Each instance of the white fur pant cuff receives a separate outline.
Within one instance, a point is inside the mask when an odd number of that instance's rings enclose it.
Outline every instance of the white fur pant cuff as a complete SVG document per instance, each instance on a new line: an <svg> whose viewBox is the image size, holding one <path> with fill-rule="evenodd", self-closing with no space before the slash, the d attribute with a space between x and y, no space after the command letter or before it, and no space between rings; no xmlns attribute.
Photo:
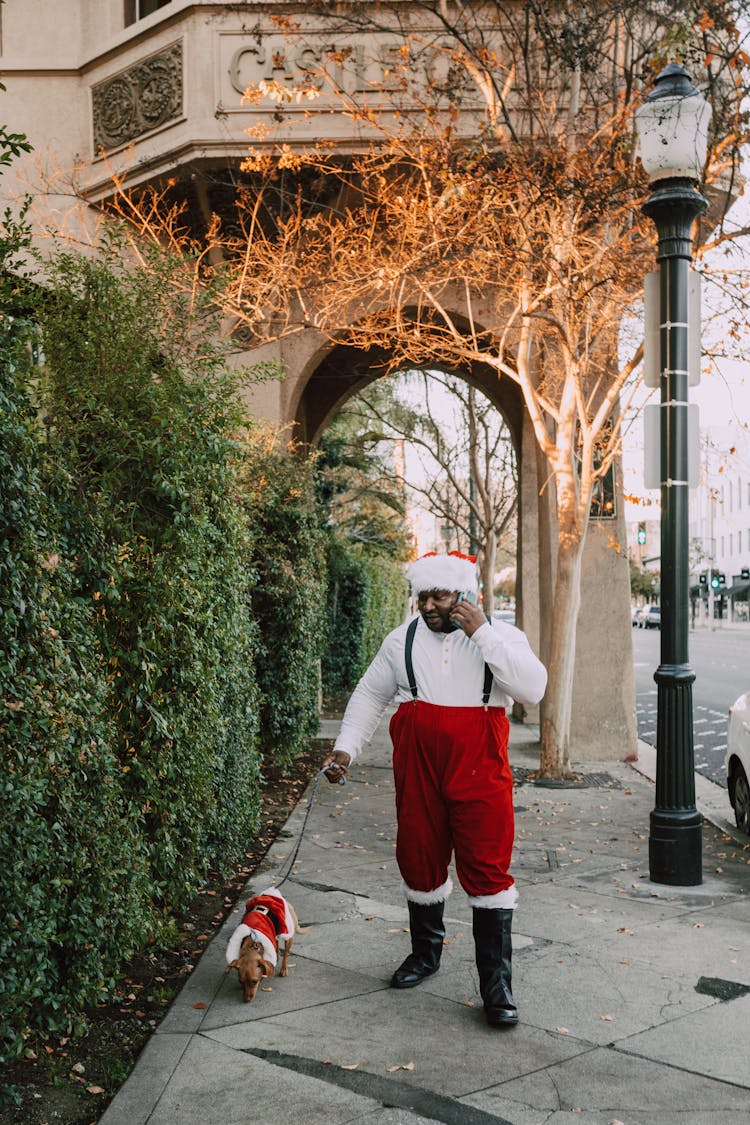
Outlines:
<svg viewBox="0 0 750 1125"><path fill-rule="evenodd" d="M444 884L430 891L426 892L414 890L408 886L405 882L402 882L402 889L408 901L422 905L430 905L442 902L446 900L452 891L453 885L451 878L449 877Z"/></svg>
<svg viewBox="0 0 750 1125"><path fill-rule="evenodd" d="M515 910L519 896L515 884L505 890L492 895L488 895L473 897L469 897L469 902L472 908Z"/></svg>

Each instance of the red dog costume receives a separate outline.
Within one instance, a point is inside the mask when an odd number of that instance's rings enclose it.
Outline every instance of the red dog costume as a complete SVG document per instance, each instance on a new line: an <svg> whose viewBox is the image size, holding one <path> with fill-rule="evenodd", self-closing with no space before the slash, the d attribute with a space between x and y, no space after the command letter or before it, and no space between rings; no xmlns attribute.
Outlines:
<svg viewBox="0 0 750 1125"><path fill-rule="evenodd" d="M294 923L285 899L275 888L272 887L248 900L242 921L231 935L226 952L226 960L230 964L239 957L240 948L244 939L249 936L262 946L265 959L275 967L278 959L277 942L293 936L295 931Z"/></svg>

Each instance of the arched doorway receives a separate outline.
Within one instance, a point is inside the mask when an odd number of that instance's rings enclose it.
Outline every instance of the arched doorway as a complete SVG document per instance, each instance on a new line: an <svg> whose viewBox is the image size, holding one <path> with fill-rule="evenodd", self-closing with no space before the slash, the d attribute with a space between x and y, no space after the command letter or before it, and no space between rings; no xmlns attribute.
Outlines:
<svg viewBox="0 0 750 1125"><path fill-rule="evenodd" d="M577 642L572 731L574 757L581 759L620 759L634 752L636 746L629 596L629 570L624 549L625 535L621 501L612 519L591 523L584 557L581 610ZM549 644L548 628L554 576L556 534L553 490L548 487L548 470L538 449L519 388L511 379L500 379L492 368L475 365L469 370L455 372L484 392L506 419L516 451L519 479L516 598L518 621L543 661ZM341 345L321 349L320 337L314 338L304 359L298 338L287 362L284 421L294 422L296 435L304 442L313 446L335 413L353 395L387 372L389 357L381 351ZM538 721L538 708L524 716L529 723Z"/></svg>

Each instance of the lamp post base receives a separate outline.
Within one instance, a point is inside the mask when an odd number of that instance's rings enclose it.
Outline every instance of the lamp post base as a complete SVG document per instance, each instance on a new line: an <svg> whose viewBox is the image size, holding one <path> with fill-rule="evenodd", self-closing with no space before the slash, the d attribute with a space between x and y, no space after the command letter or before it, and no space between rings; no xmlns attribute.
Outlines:
<svg viewBox="0 0 750 1125"><path fill-rule="evenodd" d="M649 859L649 873L652 881L674 886L696 886L702 884L702 816L696 809L682 811L653 809L650 816Z"/></svg>

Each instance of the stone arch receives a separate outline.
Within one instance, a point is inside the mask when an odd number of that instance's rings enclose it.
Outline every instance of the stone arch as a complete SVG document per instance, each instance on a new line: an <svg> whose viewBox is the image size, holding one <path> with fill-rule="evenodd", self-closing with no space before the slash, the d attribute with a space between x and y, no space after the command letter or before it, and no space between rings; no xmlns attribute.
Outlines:
<svg viewBox="0 0 750 1125"><path fill-rule="evenodd" d="M391 358L380 349L364 349L340 344L334 346L311 365L307 375L301 375L294 415L296 436L305 444L314 446L329 421L348 399L388 372ZM517 454L520 447L525 408L520 390L512 380L498 378L497 372L487 364L473 364L450 371L483 392L500 413L508 426ZM445 365L437 363L429 366L436 370L447 371Z"/></svg>
<svg viewBox="0 0 750 1125"><path fill-rule="evenodd" d="M450 371L485 394L508 426L518 465L519 485L516 558L516 617L538 652L544 649L545 641L540 635L539 584L528 576L540 574L539 557L537 463L534 440L519 387L510 378L499 378L496 370L487 364L472 364ZM304 371L300 373L294 397L294 429L297 437L305 446L315 446L327 424L348 399L388 372L392 359L384 350L375 348L366 349L338 344L309 358ZM533 707L525 717L530 721L538 721L538 711ZM434 364L436 370L446 370L445 364Z"/></svg>

